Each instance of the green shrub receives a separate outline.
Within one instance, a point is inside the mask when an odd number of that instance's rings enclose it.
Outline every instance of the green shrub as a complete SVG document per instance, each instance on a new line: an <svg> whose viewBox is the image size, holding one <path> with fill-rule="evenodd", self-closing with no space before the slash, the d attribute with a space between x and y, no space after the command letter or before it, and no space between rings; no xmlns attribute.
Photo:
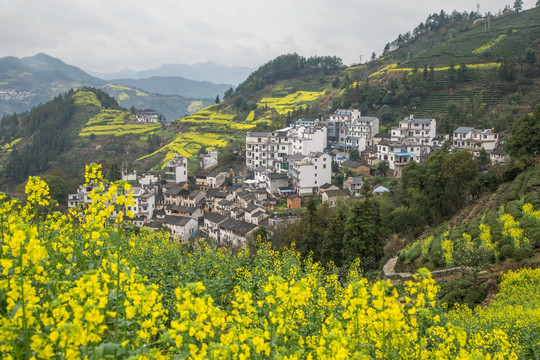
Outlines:
<svg viewBox="0 0 540 360"><path fill-rule="evenodd" d="M433 239L431 246L429 257L429 261L434 264L435 269L436 268L444 268L446 264L445 260L443 256L441 244L441 238L438 236Z"/></svg>
<svg viewBox="0 0 540 360"><path fill-rule="evenodd" d="M528 248L520 248L514 250L513 258L517 261L522 261L526 259L530 258L534 256L534 252L532 249Z"/></svg>
<svg viewBox="0 0 540 360"><path fill-rule="evenodd" d="M464 299L464 302L472 308L479 304L485 299L487 295L487 291L484 287L480 286L475 289L469 289Z"/></svg>
<svg viewBox="0 0 540 360"><path fill-rule="evenodd" d="M509 258L513 258L514 254L514 249L512 245L509 244L503 245L500 250L500 257L501 261L505 260Z"/></svg>

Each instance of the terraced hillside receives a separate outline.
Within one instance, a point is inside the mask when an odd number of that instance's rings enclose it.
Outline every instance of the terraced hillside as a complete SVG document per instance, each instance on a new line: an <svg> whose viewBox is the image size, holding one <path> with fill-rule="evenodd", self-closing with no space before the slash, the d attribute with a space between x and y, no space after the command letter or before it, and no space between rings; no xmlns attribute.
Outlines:
<svg viewBox="0 0 540 360"><path fill-rule="evenodd" d="M102 162L106 164L113 162L135 164L135 160L166 144L175 135L162 129L161 124L144 124L135 122L135 116L121 108L114 98L99 90L87 88L77 92L72 91L25 114L6 117L0 124L0 170L6 185L15 185L32 174L45 173L57 168L69 176L76 176L84 169L84 165L93 162Z"/></svg>
<svg viewBox="0 0 540 360"><path fill-rule="evenodd" d="M484 248L489 252L487 262L496 263L509 258L522 259L535 254L532 250L540 247L540 163L517 175L515 181L505 183L495 192L482 197L465 209L453 219L439 226L401 251L400 256L401 267L411 269L424 266L431 268L443 268L452 266L456 264L455 251L469 242L478 249Z"/></svg>

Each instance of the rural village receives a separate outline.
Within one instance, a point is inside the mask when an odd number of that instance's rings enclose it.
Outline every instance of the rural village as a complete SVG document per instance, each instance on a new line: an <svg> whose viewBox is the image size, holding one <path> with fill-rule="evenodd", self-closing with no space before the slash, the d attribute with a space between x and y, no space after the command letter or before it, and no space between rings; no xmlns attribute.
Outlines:
<svg viewBox="0 0 540 360"><path fill-rule="evenodd" d="M469 151L475 156L488 156L492 164L505 163L509 157L499 146L499 136L492 130L460 126L451 134L437 134L437 119L421 119L410 115L391 128L388 135L379 133L379 118L362 116L358 109L338 109L326 120L300 119L288 127L270 132L246 132L245 161L231 168L218 168L218 151L214 149L200 155L200 171L189 175L187 158L178 154L167 163L163 174L129 172L123 168L122 179L131 183L135 203L132 222L135 227L145 227L155 230L167 228L172 239L181 242L204 237L216 240L218 245L236 248L244 246L262 226L268 234L299 218L299 212L308 197L317 195L331 206L350 198L363 196L362 188L376 196L391 192L387 187L369 185L371 175L375 173L399 177L407 163L425 161L431 152L444 146L451 151ZM87 205L92 202L88 196L93 189L93 183L78 187L77 192L68 195L68 208ZM149 109L137 116L137 121L144 123L158 123L158 114ZM342 189L332 182L332 175L340 170L345 174ZM285 206L285 211L275 211L281 203Z"/></svg>

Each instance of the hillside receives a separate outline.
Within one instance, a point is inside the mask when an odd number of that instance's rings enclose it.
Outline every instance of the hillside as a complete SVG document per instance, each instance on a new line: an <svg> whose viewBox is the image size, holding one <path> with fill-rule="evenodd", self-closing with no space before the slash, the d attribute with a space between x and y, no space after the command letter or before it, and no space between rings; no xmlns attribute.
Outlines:
<svg viewBox="0 0 540 360"><path fill-rule="evenodd" d="M134 163L136 159L141 157L167 142L171 135L167 131L163 131L160 124L150 124L136 123L134 115L122 108L115 100L103 91L91 88L85 88L79 92L71 91L35 108L29 112L18 115L6 116L0 124L0 171L4 182L3 189L8 189L25 180L29 175L45 173L57 168L70 177L80 176L85 165L92 162L102 162L106 165L120 166L121 162Z"/></svg>
<svg viewBox="0 0 540 360"><path fill-rule="evenodd" d="M420 117L433 117L437 119L439 133L449 133L462 124L507 131L514 119L533 110L535 104L540 102L540 27L536 20L540 17L540 7L523 12L490 20L490 29L485 32L482 24L473 25L473 20L450 21L439 29L418 34L384 56L367 63L346 68L335 57L315 57L307 59L296 54L283 55L263 65L240 84L224 103L204 109L197 113L177 120L176 125L179 133L175 141L153 155L156 161L170 158L175 151L188 156L197 153L197 149L217 139L242 141L246 131L262 131L284 127L301 117L324 118L337 108L359 108L364 115L380 117L382 132L410 114ZM185 130L190 134L186 139Z"/></svg>
<svg viewBox="0 0 540 360"><path fill-rule="evenodd" d="M455 303L465 303L473 307L480 303L494 292L501 272L527 267L536 268L540 267L540 186L540 164L536 157L535 164L519 174L513 181L503 183L495 192L485 194L469 204L451 219L429 230L418 239L412 242L400 251L397 266L398 271L413 272L420 267L426 267L432 270L451 268L455 266L467 267L464 273L469 276L442 282L441 299L451 306Z"/></svg>
<svg viewBox="0 0 540 360"><path fill-rule="evenodd" d="M534 105L540 102L540 27L535 20L540 16L540 7L522 12L491 19L489 30L481 24L474 25L472 20L449 20L436 29L419 33L402 41L386 54L365 64L345 67L338 58L329 56L305 58L297 54L282 55L261 66L233 91L226 91L223 102L207 107L210 101L194 102L173 95L165 96L153 94L121 85L107 84L101 86L125 107L151 108L166 115L168 121L174 120L166 141L149 154L133 157L133 166L150 168L171 159L175 152L191 157L192 163L201 148L223 147L230 142L240 158L246 131L265 131L284 127L301 117L324 119L337 108L359 108L364 115L380 117L382 133L406 115L437 118L437 132L447 133L461 125L492 128L499 132L508 131L513 120L532 111ZM13 59L3 59L15 68L23 66ZM176 115L181 108L182 114L192 114L180 118Z"/></svg>
<svg viewBox="0 0 540 360"><path fill-rule="evenodd" d="M475 25L472 20L446 20L440 29L424 32L401 41L396 40L392 50L375 61L349 69L349 77L352 82L359 80L359 89L343 94L341 101L342 105L357 104L367 111L377 113L383 121L391 116L413 113L421 117L435 117L445 130L461 124L469 123L477 126L494 127L498 130L507 130L512 114L531 112L535 104L540 102L539 78L540 52L540 25L537 20L540 16L540 8L534 8L523 12L490 19L489 28L482 22Z"/></svg>
<svg viewBox="0 0 540 360"><path fill-rule="evenodd" d="M120 85L116 85L90 75L77 67L66 64L60 60L45 54L38 54L34 56L22 58L8 57L0 58L0 115L25 112L40 104L48 102L56 96L74 89L90 86L100 88L116 98L122 106L129 108L133 106L140 109L151 108L166 116L167 119L173 119L191 113L190 108L191 104L202 101L204 106L210 105L219 91L209 90L206 96L199 94L192 99L185 96L179 96L174 93L167 95L146 92ZM214 86L201 83L200 86L204 88L210 88ZM188 84L192 88L196 86L197 82ZM210 99L200 99L202 97L210 97Z"/></svg>

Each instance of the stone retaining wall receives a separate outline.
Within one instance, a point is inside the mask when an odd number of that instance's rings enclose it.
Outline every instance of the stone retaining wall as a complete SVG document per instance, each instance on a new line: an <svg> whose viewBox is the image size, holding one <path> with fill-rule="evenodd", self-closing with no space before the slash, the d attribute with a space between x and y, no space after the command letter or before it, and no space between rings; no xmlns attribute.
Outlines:
<svg viewBox="0 0 540 360"><path fill-rule="evenodd" d="M395 273L395 266L398 260L398 256L392 258L384 265L383 270L383 278L385 279L406 281L407 280L411 280L414 278L414 274L408 273ZM458 273L461 271L461 267L454 267L454 268L438 270L432 271L431 274L433 278L439 278L444 277Z"/></svg>

